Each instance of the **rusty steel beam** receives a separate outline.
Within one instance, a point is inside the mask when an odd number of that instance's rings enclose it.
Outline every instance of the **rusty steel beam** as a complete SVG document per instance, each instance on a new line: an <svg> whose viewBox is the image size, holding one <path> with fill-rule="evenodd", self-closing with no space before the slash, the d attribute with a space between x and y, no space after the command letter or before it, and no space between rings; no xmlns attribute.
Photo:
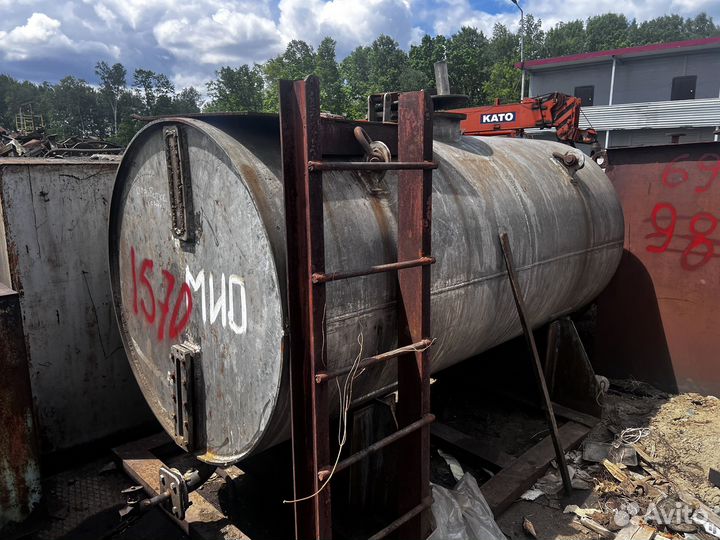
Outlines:
<svg viewBox="0 0 720 540"><path fill-rule="evenodd" d="M325 273L324 247L322 172L309 170L307 162L322 159L322 149L320 143L319 78L312 76L303 81L280 81L280 102L281 136L286 225L288 296L290 327L290 364L292 419L292 438L294 469L294 499L304 499L295 503L295 535L298 540L327 539L332 538L330 483L322 489L317 472L330 461L328 391L327 385L315 384L315 374L327 366L323 341L324 329L325 283L312 284L312 275Z"/></svg>
<svg viewBox="0 0 720 540"><path fill-rule="evenodd" d="M431 256L431 220L432 170L401 170L398 175L398 260L408 260ZM398 270L398 345L403 346L430 338L430 265ZM433 158L432 102L429 95L424 92L402 93L399 98L398 159L404 162L431 162ZM400 446L401 466L398 471L399 491L399 510L402 515L411 512L425 499L430 496L430 427L426 425L402 439ZM398 361L398 421L401 428L411 425L430 413L429 348L424 348ZM402 539L425 539L431 530L428 511L421 511L398 527L398 537Z"/></svg>

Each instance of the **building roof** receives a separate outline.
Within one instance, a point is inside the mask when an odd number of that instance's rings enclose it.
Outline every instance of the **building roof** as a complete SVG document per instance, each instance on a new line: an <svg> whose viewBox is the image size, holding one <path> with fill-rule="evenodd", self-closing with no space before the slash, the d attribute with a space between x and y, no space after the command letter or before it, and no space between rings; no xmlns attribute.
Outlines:
<svg viewBox="0 0 720 540"><path fill-rule="evenodd" d="M582 65L610 61L613 57L623 59L663 55L701 50L720 49L720 37L707 38L638 46L564 56L542 59L525 61L525 69L533 71L556 68L574 65ZM521 63L516 63L515 67L521 70Z"/></svg>

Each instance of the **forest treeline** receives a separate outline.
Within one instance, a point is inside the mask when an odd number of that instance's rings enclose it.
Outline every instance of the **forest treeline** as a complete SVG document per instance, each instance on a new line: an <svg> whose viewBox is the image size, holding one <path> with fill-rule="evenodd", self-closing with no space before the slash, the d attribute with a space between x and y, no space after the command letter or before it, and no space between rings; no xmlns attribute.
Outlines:
<svg viewBox="0 0 720 540"><path fill-rule="evenodd" d="M193 87L177 89L167 75L144 69L136 69L130 74L121 63L98 62L95 67L96 80L85 81L70 74L55 84L18 81L8 75L0 75L0 126L15 129L15 116L22 106L31 104L35 114L42 114L49 131L61 137L80 135L108 138L125 144L141 125L131 118L131 114L151 115L227 111L278 111L277 83L281 79L300 79L314 72L321 80L322 110L355 118L364 117L368 94L390 90L403 91L435 88L433 65L437 60L447 59L452 93L468 94L472 105L489 103L498 98L504 102L517 100L520 93L520 72L513 65L520 60L520 32L513 32L501 24L496 24L490 37L471 27L464 27L451 36L427 35L405 52L392 37L381 35L367 46L359 46L341 61L337 60L334 39L327 37L315 48L303 41L291 40L283 53L260 64L220 67L203 92ZM639 23L620 14L611 13L558 24L544 31L541 21L528 15L523 26L525 59L533 59L647 44L720 36L720 27L703 12L692 19L670 14Z"/></svg>

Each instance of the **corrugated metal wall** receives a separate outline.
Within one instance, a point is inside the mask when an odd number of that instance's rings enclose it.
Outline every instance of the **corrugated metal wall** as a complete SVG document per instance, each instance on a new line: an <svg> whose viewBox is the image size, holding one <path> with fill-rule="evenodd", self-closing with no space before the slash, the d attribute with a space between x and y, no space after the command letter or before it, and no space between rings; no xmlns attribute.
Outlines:
<svg viewBox="0 0 720 540"><path fill-rule="evenodd" d="M695 127L714 127L720 124L720 98L715 98L689 100L634 103L606 106L583 107L580 122L580 127L585 128L592 127L598 130L626 130L649 129Z"/></svg>
<svg viewBox="0 0 720 540"><path fill-rule="evenodd" d="M5 240L0 248L9 262L10 286L20 292L30 369L32 388L44 453L76 446L147 422L151 416L132 375L122 346L112 306L108 273L107 230L108 211L116 164L89 160L34 159L5 159L0 164L0 194L5 230Z"/></svg>

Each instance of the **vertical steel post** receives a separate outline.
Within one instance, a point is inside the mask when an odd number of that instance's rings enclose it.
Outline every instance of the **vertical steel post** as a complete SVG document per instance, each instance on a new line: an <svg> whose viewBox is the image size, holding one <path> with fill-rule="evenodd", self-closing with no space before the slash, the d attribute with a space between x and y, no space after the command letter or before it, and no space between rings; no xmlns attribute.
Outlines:
<svg viewBox="0 0 720 540"><path fill-rule="evenodd" d="M312 273L325 273L324 252L322 172L309 172L308 161L322 159L319 133L320 129L319 78L311 76L304 81L280 81L280 114L287 243L287 282L290 329L290 361L294 495L297 500L316 494L308 499L295 503L295 535L298 540L322 539L327 540L332 537L330 494L330 484L317 494L322 484L317 477L320 468L330 462L329 441L329 423L327 385L317 385L314 379L316 371L326 368L325 350L322 344L324 330L325 284L312 284Z"/></svg>
<svg viewBox="0 0 720 540"><path fill-rule="evenodd" d="M609 101L608 105L611 106L613 105L614 89L615 83L616 69L617 59L614 55L612 58L612 65L610 85L609 96ZM605 146L606 151L609 147L610 137L610 129L606 129Z"/></svg>
<svg viewBox="0 0 720 540"><path fill-rule="evenodd" d="M399 173L398 196L398 261L431 256L431 216L432 170L404 170ZM399 290L398 307L399 347L417 342L430 336L430 266L422 266L398 271ZM432 104L429 96L424 92L402 93L399 98L398 159L403 162L433 161L432 127ZM430 455L429 428L427 425L403 439L401 449L402 465L399 469L399 511L405 514L430 495ZM429 374L429 349L399 358L398 364L398 419L401 428L419 420L430 411ZM427 511L423 511L399 528L399 538L413 540L426 538L430 531Z"/></svg>

